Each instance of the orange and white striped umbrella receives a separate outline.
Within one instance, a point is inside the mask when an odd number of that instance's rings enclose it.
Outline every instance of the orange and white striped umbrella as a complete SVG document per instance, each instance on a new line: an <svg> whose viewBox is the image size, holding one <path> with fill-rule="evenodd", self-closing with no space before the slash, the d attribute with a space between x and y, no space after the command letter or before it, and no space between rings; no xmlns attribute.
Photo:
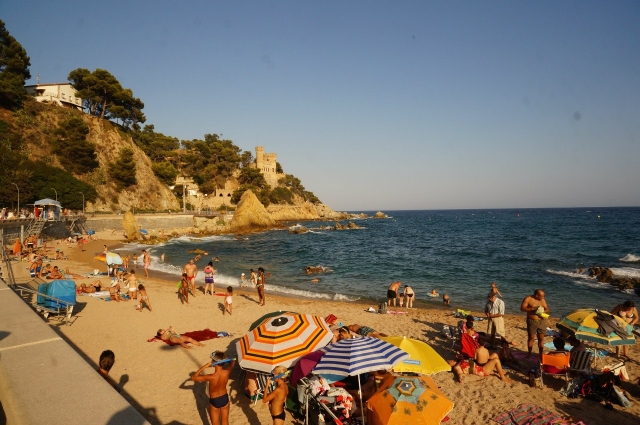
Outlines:
<svg viewBox="0 0 640 425"><path fill-rule="evenodd" d="M279 366L291 367L301 357L327 345L331 340L333 335L323 318L314 315L290 313L283 313L276 316L267 318L258 326L248 333L236 343L236 348L240 367L246 369L264 373L270 373L274 367Z"/></svg>

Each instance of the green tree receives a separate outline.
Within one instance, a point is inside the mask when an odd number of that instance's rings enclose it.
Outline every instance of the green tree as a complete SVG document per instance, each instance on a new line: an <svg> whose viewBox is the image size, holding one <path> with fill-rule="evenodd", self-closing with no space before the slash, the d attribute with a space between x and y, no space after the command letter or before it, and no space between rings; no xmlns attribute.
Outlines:
<svg viewBox="0 0 640 425"><path fill-rule="evenodd" d="M280 163L278 162L276 162L276 173L284 173L284 172Z"/></svg>
<svg viewBox="0 0 640 425"><path fill-rule="evenodd" d="M290 174L286 174L286 175L278 180L279 185L283 186L287 188L294 194L300 197L305 200L316 204L321 202L312 192L306 190L299 179L294 176Z"/></svg>
<svg viewBox="0 0 640 425"><path fill-rule="evenodd" d="M255 162L253 155L250 151L244 151L241 156L241 164L242 168L246 168L250 166L251 164Z"/></svg>
<svg viewBox="0 0 640 425"><path fill-rule="evenodd" d="M256 168L243 168L240 173L238 180L241 185L251 185L257 187L261 189L267 186L267 183L261 171Z"/></svg>
<svg viewBox="0 0 640 425"><path fill-rule="evenodd" d="M288 204L293 205L293 194L288 188L284 187L276 187L269 192L269 199L271 203L276 204Z"/></svg>
<svg viewBox="0 0 640 425"><path fill-rule="evenodd" d="M256 186L250 185L245 184L233 192L230 200L232 204L237 205L245 191L250 189L256 196L261 203L266 207L270 204L269 194L270 190L268 187L264 189L257 188Z"/></svg>
<svg viewBox="0 0 640 425"><path fill-rule="evenodd" d="M174 167L177 163L177 151L180 146L179 140L174 137L166 136L163 134L155 131L154 125L145 125L143 129L133 134L133 139L137 146L141 148L150 159L155 162L168 161L166 160L173 161Z"/></svg>
<svg viewBox="0 0 640 425"><path fill-rule="evenodd" d="M115 182L118 189L121 190L137 183L136 174L136 166L134 158L134 153L130 148L125 148L121 150L117 160L109 164L109 175Z"/></svg>
<svg viewBox="0 0 640 425"><path fill-rule="evenodd" d="M163 182L169 186L174 185L176 178L178 174L178 170L171 163L167 161L161 162L152 164L152 170L157 177Z"/></svg>
<svg viewBox="0 0 640 425"><path fill-rule="evenodd" d="M84 194L85 201L95 201L97 197L97 193L94 187L77 179L67 171L40 162L30 162L32 167L32 174L31 178L34 189L34 195L29 198L25 199L25 201L32 203L39 199L48 198L52 198L53 192L52 188L56 189L58 201L65 207L78 210L82 209L82 194ZM21 202L23 202L22 194L21 190Z"/></svg>
<svg viewBox="0 0 640 425"><path fill-rule="evenodd" d="M0 19L0 105L10 109L15 109L21 107L26 93L24 86L27 79L32 78L29 69L30 63L30 59L25 50L20 44L7 30L4 22Z"/></svg>
<svg viewBox="0 0 640 425"><path fill-rule="evenodd" d="M58 128L54 132L56 138L53 144L53 151L57 156L64 168L69 171L76 174L84 174L100 166L96 158L95 145L87 141L86 137L89 133L89 128L82 118L77 117L73 117L60 123Z"/></svg>

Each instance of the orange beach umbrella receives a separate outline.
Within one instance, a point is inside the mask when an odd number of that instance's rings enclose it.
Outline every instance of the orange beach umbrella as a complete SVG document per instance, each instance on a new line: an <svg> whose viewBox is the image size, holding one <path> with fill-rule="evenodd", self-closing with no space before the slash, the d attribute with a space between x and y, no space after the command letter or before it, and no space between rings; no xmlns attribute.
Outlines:
<svg viewBox="0 0 640 425"><path fill-rule="evenodd" d="M276 316L267 318L237 342L236 347L240 368L247 369L264 373L270 373L274 367L279 366L291 367L301 357L327 345L331 340L333 335L323 318L314 315L291 313L283 313Z"/></svg>
<svg viewBox="0 0 640 425"><path fill-rule="evenodd" d="M399 377L390 375L383 380L378 391L367 401L367 424L372 425L437 425L452 410L454 403L445 397L431 378L426 376L414 377Z"/></svg>

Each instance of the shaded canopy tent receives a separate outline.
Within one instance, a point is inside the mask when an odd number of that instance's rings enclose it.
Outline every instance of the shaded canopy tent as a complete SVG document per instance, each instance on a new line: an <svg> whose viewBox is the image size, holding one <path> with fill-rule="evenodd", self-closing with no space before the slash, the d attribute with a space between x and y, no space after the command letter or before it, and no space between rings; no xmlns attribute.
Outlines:
<svg viewBox="0 0 640 425"><path fill-rule="evenodd" d="M60 218L62 207L59 201L53 200L49 198L45 198L34 202L33 206L37 208L41 207L43 211L44 218L51 220L60 220Z"/></svg>

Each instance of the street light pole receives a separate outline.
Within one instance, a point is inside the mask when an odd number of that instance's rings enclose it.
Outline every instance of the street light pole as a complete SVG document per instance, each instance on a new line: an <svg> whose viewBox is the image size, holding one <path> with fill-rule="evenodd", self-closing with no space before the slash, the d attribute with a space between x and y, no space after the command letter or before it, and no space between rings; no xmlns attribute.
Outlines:
<svg viewBox="0 0 640 425"><path fill-rule="evenodd" d="M186 214L186 202L185 191L186 185L183 180L183 214Z"/></svg>
<svg viewBox="0 0 640 425"><path fill-rule="evenodd" d="M81 195L82 193L82 200L83 198L82 205L82 209L83 215L84 217L85 211L85 207L84 194L83 192L79 192Z"/></svg>
<svg viewBox="0 0 640 425"><path fill-rule="evenodd" d="M19 188L17 184L13 183L12 183L17 189L18 194L17 201L17 207L18 219L20 215L20 196Z"/></svg>
<svg viewBox="0 0 640 425"><path fill-rule="evenodd" d="M57 195L58 197L57 190L55 188L51 188L53 191L54 189L55 195L55 199L57 202Z"/></svg>

